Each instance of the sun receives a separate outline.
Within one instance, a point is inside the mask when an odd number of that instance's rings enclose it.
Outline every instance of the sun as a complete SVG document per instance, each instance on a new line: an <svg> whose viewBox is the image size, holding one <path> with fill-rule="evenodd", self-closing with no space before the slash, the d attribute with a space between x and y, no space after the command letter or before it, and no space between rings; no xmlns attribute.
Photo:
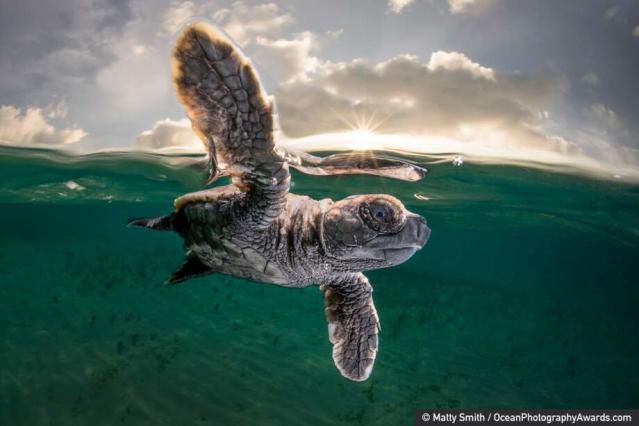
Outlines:
<svg viewBox="0 0 639 426"><path fill-rule="evenodd" d="M380 118L375 110L370 112L364 107L359 107L359 103L352 111L352 117L348 118L340 114L339 119L346 125L349 130L341 134L347 136L345 142L349 149L360 150L370 150L378 148L379 143L377 130L391 117L391 113L384 117Z"/></svg>

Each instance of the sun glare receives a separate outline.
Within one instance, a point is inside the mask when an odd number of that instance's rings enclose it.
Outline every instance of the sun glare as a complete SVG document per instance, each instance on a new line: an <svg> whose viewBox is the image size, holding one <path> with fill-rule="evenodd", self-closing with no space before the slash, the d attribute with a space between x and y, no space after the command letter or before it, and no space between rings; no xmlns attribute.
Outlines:
<svg viewBox="0 0 639 426"><path fill-rule="evenodd" d="M350 118L339 115L339 118L346 126L349 130L345 132L341 133L344 145L347 149L362 150L381 149L378 138L380 135L377 131L391 115L390 113L385 117L379 117L375 110L370 112L363 108L352 109L352 115Z"/></svg>

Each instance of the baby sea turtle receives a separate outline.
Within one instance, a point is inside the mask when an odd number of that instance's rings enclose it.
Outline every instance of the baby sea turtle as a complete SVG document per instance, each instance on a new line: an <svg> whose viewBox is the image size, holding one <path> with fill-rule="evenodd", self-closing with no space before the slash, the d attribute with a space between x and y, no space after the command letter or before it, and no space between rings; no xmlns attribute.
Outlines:
<svg viewBox="0 0 639 426"><path fill-rule="evenodd" d="M404 262L425 244L430 232L423 218L406 210L400 201L389 195L355 195L336 202L329 199L318 200L290 193L289 163L303 172L313 174L367 173L407 180L417 180L424 176L425 170L403 161L384 157L353 158L342 154L324 159L307 155L295 162L275 147L273 106L262 90L256 74L249 61L222 35L206 24L198 23L186 28L177 42L172 55L172 72L176 92L192 123L193 128L208 149L211 182L219 175L231 176L232 184L185 195L175 200L175 211L163 217L132 220L129 225L177 232L184 240L186 260L166 283L173 284L195 277L216 272L257 281L295 288L319 284L324 296L329 338L333 346L333 359L341 374L352 380L361 381L369 377L377 353L379 320L372 298L372 288L362 271L388 267Z"/></svg>

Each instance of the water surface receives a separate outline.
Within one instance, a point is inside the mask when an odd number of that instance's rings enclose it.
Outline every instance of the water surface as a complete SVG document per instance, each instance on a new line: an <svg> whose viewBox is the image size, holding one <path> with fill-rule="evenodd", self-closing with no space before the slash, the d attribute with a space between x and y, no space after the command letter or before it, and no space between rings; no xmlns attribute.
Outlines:
<svg viewBox="0 0 639 426"><path fill-rule="evenodd" d="M293 191L317 198L338 198L357 193L389 193L401 199L409 209L426 217L433 232L428 245L408 262L398 267L368 273L381 321L380 350L371 379L359 384L340 377L331 359L321 294L316 287L294 290L214 274L169 288L161 284L182 261L181 241L176 235L126 228L127 218L166 214L176 196L199 189L202 175L192 159L126 154L98 154L82 158L3 148L0 154L0 410L0 424L104 425L108 424L165 425L190 424L237 425L270 424L352 425L360 424L411 425L417 408L639 408L639 281L636 276L639 244L639 186L615 181L602 181L522 167L432 164L430 175L420 183L404 183L373 177L308 177L293 172Z"/></svg>

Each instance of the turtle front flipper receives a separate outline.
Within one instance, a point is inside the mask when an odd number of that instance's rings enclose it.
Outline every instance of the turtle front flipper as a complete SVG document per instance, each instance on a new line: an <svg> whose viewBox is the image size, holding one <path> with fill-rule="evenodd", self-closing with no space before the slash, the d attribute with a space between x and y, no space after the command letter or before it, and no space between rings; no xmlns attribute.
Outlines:
<svg viewBox="0 0 639 426"><path fill-rule="evenodd" d="M209 181L213 181L220 174L230 175L234 184L248 194L247 199L253 207L245 210L251 214L246 220L256 222L247 224L262 228L269 226L282 210L290 183L287 161L274 149L274 119L273 108L262 89L255 71L249 61L222 35L207 24L197 23L186 28L176 43L172 58L172 71L175 90L191 121L193 129L207 147L209 158Z"/></svg>
<svg viewBox="0 0 639 426"><path fill-rule="evenodd" d="M303 152L293 152L292 154L299 160L289 162L290 166L305 174L316 175L343 175L364 174L384 177L407 181L418 181L425 177L428 171L424 168L405 160L364 152L356 152L335 154L325 157L319 157Z"/></svg>
<svg viewBox="0 0 639 426"><path fill-rule="evenodd" d="M372 289L366 277L362 273L343 275L331 283L322 285L320 288L324 294L325 302L325 311L328 323L329 339L333 346L333 359L337 368L343 376L355 381L365 381L371 373L377 352L379 323L377 313L372 298Z"/></svg>

